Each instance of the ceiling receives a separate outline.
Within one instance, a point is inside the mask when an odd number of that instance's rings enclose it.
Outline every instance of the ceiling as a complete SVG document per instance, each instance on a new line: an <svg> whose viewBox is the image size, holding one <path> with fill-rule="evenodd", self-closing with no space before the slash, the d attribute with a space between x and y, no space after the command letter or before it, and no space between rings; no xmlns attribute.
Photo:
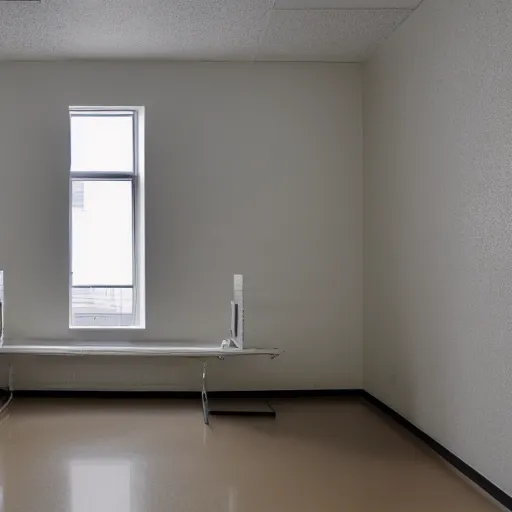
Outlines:
<svg viewBox="0 0 512 512"><path fill-rule="evenodd" d="M182 60L291 61L313 61L356 62L365 60L419 4L422 0L56 0L24 1L0 0L0 59L13 60L144 58Z"/></svg>

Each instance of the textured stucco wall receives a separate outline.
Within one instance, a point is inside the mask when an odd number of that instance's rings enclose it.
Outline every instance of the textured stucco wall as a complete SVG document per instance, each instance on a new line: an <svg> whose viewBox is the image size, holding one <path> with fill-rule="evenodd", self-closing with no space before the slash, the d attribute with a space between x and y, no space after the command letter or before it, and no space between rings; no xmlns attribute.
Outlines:
<svg viewBox="0 0 512 512"><path fill-rule="evenodd" d="M510 494L512 490L512 80L512 2L496 0L426 0L367 64L364 77L365 157L365 322L364 374L366 388L408 418Z"/></svg>

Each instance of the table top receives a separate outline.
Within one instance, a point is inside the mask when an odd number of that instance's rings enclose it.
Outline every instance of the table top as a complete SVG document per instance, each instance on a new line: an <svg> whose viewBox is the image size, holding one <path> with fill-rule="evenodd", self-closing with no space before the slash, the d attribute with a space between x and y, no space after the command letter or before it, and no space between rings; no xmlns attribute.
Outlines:
<svg viewBox="0 0 512 512"><path fill-rule="evenodd" d="M136 342L114 342L110 341L80 342L69 340L28 340L24 341L12 340L4 340L0 347L0 354L21 355L52 355L65 356L96 355L129 356L140 356L145 357L149 356L172 357L205 358L209 357L220 358L247 356L265 355L274 357L280 354L280 350L273 348L247 348L241 349L232 347L223 348L218 344L189 345L172 342L158 341Z"/></svg>

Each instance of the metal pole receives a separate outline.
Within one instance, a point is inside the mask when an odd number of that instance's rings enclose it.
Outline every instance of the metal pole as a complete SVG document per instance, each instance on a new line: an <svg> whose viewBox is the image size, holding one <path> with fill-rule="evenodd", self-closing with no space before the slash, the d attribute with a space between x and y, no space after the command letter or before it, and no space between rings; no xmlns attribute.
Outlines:
<svg viewBox="0 0 512 512"><path fill-rule="evenodd" d="M201 394L202 402L203 413L204 423L209 426L209 408L208 404L207 383L207 364L204 360L203 364L202 379L202 390Z"/></svg>

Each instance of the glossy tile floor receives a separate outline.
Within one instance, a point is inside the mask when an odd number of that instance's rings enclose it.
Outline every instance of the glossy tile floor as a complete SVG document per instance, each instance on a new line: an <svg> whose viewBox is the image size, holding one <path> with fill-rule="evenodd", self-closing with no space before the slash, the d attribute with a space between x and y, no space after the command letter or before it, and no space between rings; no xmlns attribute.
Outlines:
<svg viewBox="0 0 512 512"><path fill-rule="evenodd" d="M354 401L276 401L277 419L213 417L210 427L203 426L199 401L34 400L18 399L0 422L0 511L8 512L274 512L445 511L483 512L498 510L421 444L365 404Z"/></svg>

